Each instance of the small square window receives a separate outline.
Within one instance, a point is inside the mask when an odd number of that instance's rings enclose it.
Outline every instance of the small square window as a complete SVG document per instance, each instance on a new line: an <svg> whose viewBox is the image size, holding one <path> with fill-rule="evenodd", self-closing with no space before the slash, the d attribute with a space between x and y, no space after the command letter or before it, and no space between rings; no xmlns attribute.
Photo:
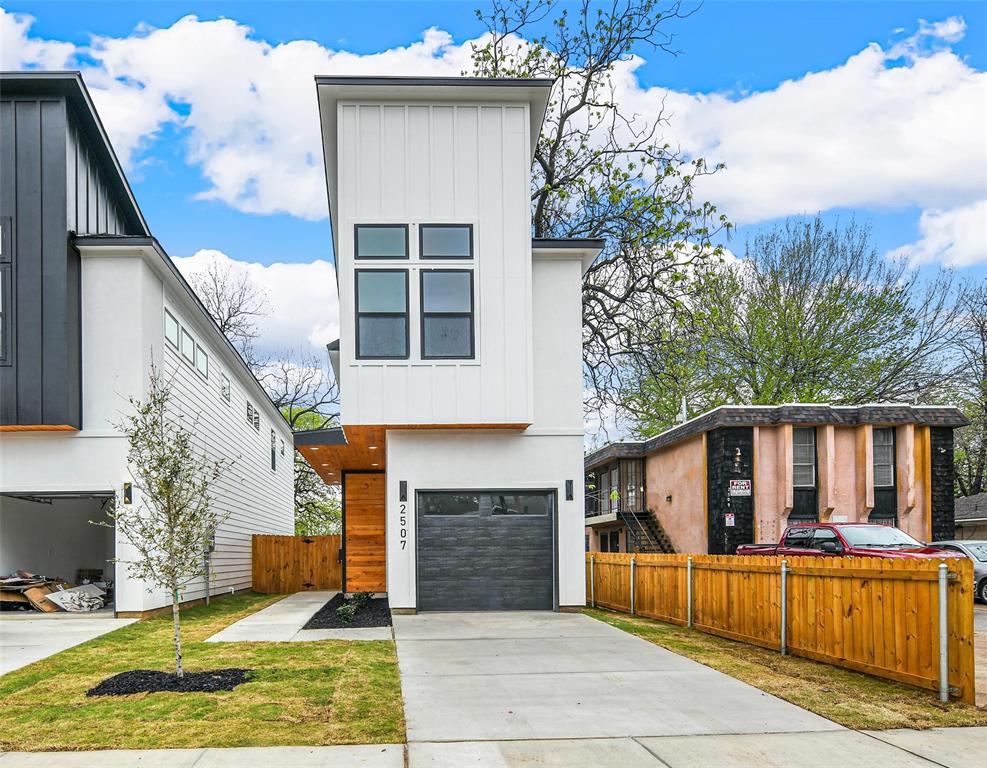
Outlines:
<svg viewBox="0 0 987 768"><path fill-rule="evenodd" d="M183 328L181 330L181 354L190 364L194 365L195 361L195 343L193 338L189 332Z"/></svg>
<svg viewBox="0 0 987 768"><path fill-rule="evenodd" d="M208 379L209 371L209 359L208 355L200 345L196 344L196 367L199 373L204 377Z"/></svg>
<svg viewBox="0 0 987 768"><path fill-rule="evenodd" d="M177 348L179 344L179 324L175 317L165 309L164 325L165 337L171 344Z"/></svg>
<svg viewBox="0 0 987 768"><path fill-rule="evenodd" d="M355 226L355 258L360 259L408 259L408 225L363 224Z"/></svg>
<svg viewBox="0 0 987 768"><path fill-rule="evenodd" d="M419 229L420 259L473 259L472 225L444 224L422 224Z"/></svg>
<svg viewBox="0 0 987 768"><path fill-rule="evenodd" d="M225 374L221 374L221 394L223 398L227 403L231 403L231 386L230 379Z"/></svg>

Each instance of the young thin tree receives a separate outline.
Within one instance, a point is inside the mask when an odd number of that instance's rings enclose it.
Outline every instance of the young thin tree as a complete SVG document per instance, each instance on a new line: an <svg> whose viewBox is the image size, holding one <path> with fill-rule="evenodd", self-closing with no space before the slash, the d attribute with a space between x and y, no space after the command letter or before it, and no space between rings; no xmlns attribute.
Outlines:
<svg viewBox="0 0 987 768"><path fill-rule="evenodd" d="M145 400L130 398L131 411L116 427L128 440L128 465L137 495L134 505L118 504L110 515L118 530L133 547L136 557L125 562L131 576L168 591L172 602L175 662L175 675L184 676L179 606L181 589L194 579L208 576L203 556L206 546L227 516L214 510L210 490L227 466L227 461L211 459L194 444L193 426L187 427L172 405L171 385L156 367L152 366Z"/></svg>
<svg viewBox="0 0 987 768"><path fill-rule="evenodd" d="M686 159L661 138L665 121L662 102L656 99L649 114L633 114L620 104L614 76L633 51L642 55L652 52L675 54L672 28L691 14L679 2L659 3L652 0L615 0L561 5L553 0L493 0L487 11L476 11L489 36L473 50L473 75L485 77L555 78L539 142L535 146L531 199L534 236L564 238L605 238L606 248L585 275L583 291L584 365L592 394L588 407L601 413L612 407L626 371L642 367L658 375L663 369L663 351L669 342L661 329L690 310L685 276L698 264L719 260L723 252L712 239L729 225L710 203L696 199L695 180L716 171L699 158Z"/></svg>

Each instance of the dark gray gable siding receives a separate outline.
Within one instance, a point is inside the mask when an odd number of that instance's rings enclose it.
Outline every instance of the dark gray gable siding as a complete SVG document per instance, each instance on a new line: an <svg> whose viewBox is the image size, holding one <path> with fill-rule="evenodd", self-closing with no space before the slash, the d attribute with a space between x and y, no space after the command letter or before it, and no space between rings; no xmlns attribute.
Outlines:
<svg viewBox="0 0 987 768"><path fill-rule="evenodd" d="M80 234L90 235L101 234L139 234L139 232L123 232L128 227L120 221L119 210L121 205L126 205L126 201L120 200L107 183L107 174L93 152L89 142L80 132L74 119L70 119L68 129L67 156L67 202L68 230Z"/></svg>
<svg viewBox="0 0 987 768"><path fill-rule="evenodd" d="M4 168L0 190L0 218L11 219L13 233L11 318L13 345L12 354L0 368L0 423L7 425L64 425L81 427L78 304L79 281L78 257L68 245L66 223L66 184L67 114L65 97L21 95L0 99L0 163Z"/></svg>

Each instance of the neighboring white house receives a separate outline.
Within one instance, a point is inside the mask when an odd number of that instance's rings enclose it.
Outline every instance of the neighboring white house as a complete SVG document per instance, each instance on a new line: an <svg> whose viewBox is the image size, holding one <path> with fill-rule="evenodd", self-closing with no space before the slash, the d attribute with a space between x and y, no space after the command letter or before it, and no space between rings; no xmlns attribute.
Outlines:
<svg viewBox="0 0 987 768"><path fill-rule="evenodd" d="M136 615L168 604L168 596L128 577L125 565L106 562L112 558L128 559L129 544L113 530L93 526L110 498L140 503L127 468L125 439L113 427L129 409L128 397L143 398L152 362L172 380L176 409L194 430L200 447L233 463L213 489L215 508L230 517L218 530L212 560L212 594L251 587L251 533L293 534L293 459L291 430L148 229L78 73L7 73L0 75L0 229L0 549L0 574L22 569L75 582L79 569L101 570L115 582L116 612ZM182 598L191 601L205 595L205 583L193 583Z"/></svg>
<svg viewBox="0 0 987 768"><path fill-rule="evenodd" d="M581 275L604 246L601 240L531 240L530 166L552 85L552 81L460 78L318 77L317 84L337 269L341 325L339 342L329 348L341 392L341 429L296 433L295 444L327 483L343 485L344 590L387 592L392 610L560 609L585 603L581 327Z"/></svg>

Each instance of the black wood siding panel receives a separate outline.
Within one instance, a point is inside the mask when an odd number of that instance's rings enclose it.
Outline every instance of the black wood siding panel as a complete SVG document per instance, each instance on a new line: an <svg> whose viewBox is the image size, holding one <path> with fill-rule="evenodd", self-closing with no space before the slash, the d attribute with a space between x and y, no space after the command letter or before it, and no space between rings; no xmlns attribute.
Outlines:
<svg viewBox="0 0 987 768"><path fill-rule="evenodd" d="M67 186L71 191L67 198L68 230L83 235L110 234L141 234L138 232L122 232L118 214L119 205L108 185L106 173L96 160L85 139L74 126L70 126L68 132L67 157Z"/></svg>
<svg viewBox="0 0 987 768"><path fill-rule="evenodd" d="M708 554L734 554L738 545L754 542L754 494L752 466L753 448L753 427L726 427L707 432L708 545ZM751 497L729 497L729 484L732 479L751 479ZM738 447L741 453L740 472L734 471L734 461ZM726 513L734 513L735 523L733 527L726 527Z"/></svg>
<svg viewBox="0 0 987 768"><path fill-rule="evenodd" d="M78 257L69 246L67 235L67 179L68 133L65 101L60 98L13 98L0 101L0 154L4 167L0 189L0 215L13 218L14 241L12 270L14 277L12 325L15 347L9 365L0 366L0 423L8 425L66 425L81 427L80 388L81 384L79 286Z"/></svg>
<svg viewBox="0 0 987 768"><path fill-rule="evenodd" d="M10 263L10 280L16 282L16 266L12 258L16 243L14 227L16 188L16 166L14 104L8 101L0 101L0 218L10 222L11 230L5 239L6 251L3 255L4 260ZM17 389L16 368L12 365L16 355L16 333L8 332L7 339L11 347L8 353L8 363L0 365L0 424L16 424L17 400ZM7 305L6 314L6 322L12 326L16 295L16 291L12 285L7 295L12 299Z"/></svg>
<svg viewBox="0 0 987 768"><path fill-rule="evenodd" d="M554 607L554 513L542 516L494 516L487 514L455 516L424 515L419 512L417 520L417 570L418 588L417 609L423 611L550 610Z"/></svg>
<svg viewBox="0 0 987 768"><path fill-rule="evenodd" d="M954 439L952 427L933 427L930 431L931 463L931 493L932 531L933 541L955 539L955 508L954 487L955 479L954 456Z"/></svg>

